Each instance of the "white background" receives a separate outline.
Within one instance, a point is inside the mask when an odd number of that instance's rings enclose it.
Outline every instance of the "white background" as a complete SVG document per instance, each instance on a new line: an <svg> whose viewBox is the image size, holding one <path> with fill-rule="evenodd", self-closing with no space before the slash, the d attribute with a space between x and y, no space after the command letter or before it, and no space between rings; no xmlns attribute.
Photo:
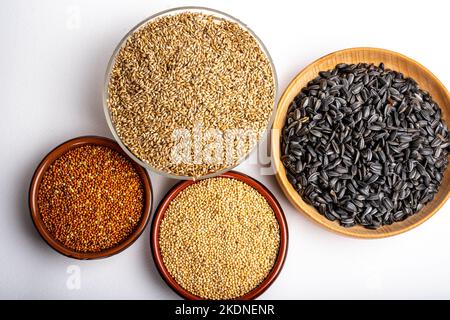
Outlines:
<svg viewBox="0 0 450 320"><path fill-rule="evenodd" d="M31 177L38 163L53 147L70 138L91 134L111 137L103 114L101 94L105 70L112 51L125 33L144 18L161 10L184 5L202 5L225 11L249 25L263 41L271 54L278 73L280 90L306 65L321 56L339 49L358 46L369 46L385 48L400 52L420 62L431 70L446 86L450 88L450 69L448 59L450 55L450 23L448 1L263 1L129 1L79 1L75 0L33 1L1 0L0 5L0 228L0 298L25 298L98 299L102 298L165 299L178 298L161 279L154 266L149 245L149 226L135 244L119 255L99 261L77 261L62 256L50 249L40 238L31 221L27 204L27 194ZM272 176L262 176L257 163L250 159L236 169L262 181L279 199L287 217L290 234L287 260L279 278L260 298L267 299L299 299L340 298L345 299L450 298L450 203L446 204L434 217L421 226L405 234L382 240L361 240L343 237L323 229L298 212L289 204ZM151 174L155 195L155 206L175 181ZM81 289L69 290L66 285L69 265L78 265L81 271Z"/></svg>

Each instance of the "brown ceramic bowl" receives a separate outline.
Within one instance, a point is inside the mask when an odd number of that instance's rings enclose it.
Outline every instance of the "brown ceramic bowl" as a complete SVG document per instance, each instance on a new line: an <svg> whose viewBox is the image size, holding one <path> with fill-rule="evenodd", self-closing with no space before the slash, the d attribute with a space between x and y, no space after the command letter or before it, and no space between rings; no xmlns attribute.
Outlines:
<svg viewBox="0 0 450 320"><path fill-rule="evenodd" d="M273 268L267 277L260 285L244 295L236 300L250 300L255 298L262 294L274 281L282 269L287 251L288 234L287 225L283 211L277 200L269 190L259 182L248 176L234 171L230 171L217 177L232 178L243 182L251 186L263 195L273 210L280 227L280 246L278 255ZM192 294L183 288L172 278L164 264L158 242L161 222L170 203L182 190L197 182L192 180L186 180L175 185L166 195L159 205L155 213L152 224L151 235L151 247L155 264L160 274L164 280L177 294L186 299L193 300L201 300L203 299Z"/></svg>
<svg viewBox="0 0 450 320"><path fill-rule="evenodd" d="M58 252L68 257L85 260L86 259L95 259L108 257L118 253L125 249L129 246L138 238L145 228L149 220L152 204L152 191L150 179L147 171L129 158L116 142L108 138L93 136L85 136L72 139L60 145L51 151L40 163L33 176L29 192L29 205L32 219L36 228L41 236L49 246ZM99 252L89 253L78 252L68 248L52 237L45 226L40 215L37 201L39 188L43 177L45 173L53 162L69 150L79 147L85 145L98 145L107 147L119 153L128 159L134 166L141 179L144 190L144 207L141 219L133 232L124 241L113 247Z"/></svg>
<svg viewBox="0 0 450 320"><path fill-rule="evenodd" d="M396 235L407 231L423 223L437 212L449 197L450 193L450 173L448 169L445 171L443 179L438 191L433 200L429 203L419 212L403 221L384 226L374 230L358 226L347 228L340 226L337 221L330 221L322 215L312 206L306 203L295 190L286 177L286 171L280 159L280 135L286 120L287 109L294 98L309 81L316 77L319 71L333 69L337 63L357 63L361 62L378 64L383 62L386 68L401 72L407 77L415 79L420 86L431 94L434 100L441 108L442 116L446 123L450 125L450 95L446 88L432 73L419 63L401 54L384 49L370 48L353 48L335 52L318 59L303 69L290 83L279 100L278 108L273 127L271 139L272 143L272 156L277 172L277 180L287 197L295 207L321 225L337 233L360 238L381 238Z"/></svg>

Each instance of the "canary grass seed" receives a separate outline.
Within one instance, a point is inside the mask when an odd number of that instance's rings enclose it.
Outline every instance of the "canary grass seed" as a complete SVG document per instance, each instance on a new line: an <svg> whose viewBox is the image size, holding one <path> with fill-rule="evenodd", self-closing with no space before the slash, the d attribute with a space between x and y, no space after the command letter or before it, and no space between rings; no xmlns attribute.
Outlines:
<svg viewBox="0 0 450 320"><path fill-rule="evenodd" d="M442 118L440 109L428 92L421 89L415 81L398 72L386 69L383 65L361 64L339 64L332 70L322 72L305 86L290 105L281 141L282 161L286 169L288 180L306 202L312 205L329 220L338 221L344 228L359 225L373 229L401 221L418 212L432 199L438 190L448 163L449 137L447 126Z"/></svg>
<svg viewBox="0 0 450 320"><path fill-rule="evenodd" d="M157 18L143 25L128 38L116 56L110 75L107 104L115 130L123 143L136 157L157 170L180 176L202 176L237 164L255 145L266 128L274 107L275 91L274 73L270 61L253 35L236 23L207 14L186 12ZM197 144L181 139L179 133L195 134L195 128L200 128L201 137ZM233 137L229 140L225 135L236 130L251 134L251 138ZM214 155L211 160L197 151L212 147ZM174 155L180 147L184 150L189 154Z"/></svg>
<svg viewBox="0 0 450 320"><path fill-rule="evenodd" d="M274 266L280 246L280 228L272 208L257 190L245 183L235 179L219 177L202 180L189 186L178 194L171 202L162 220L159 232L159 244L164 263L169 273L179 285L192 294L205 299L231 299L241 297L255 288L266 278Z"/></svg>
<svg viewBox="0 0 450 320"><path fill-rule="evenodd" d="M38 208L43 222L48 231L52 236L66 247L78 252L98 252L115 246L125 240L134 230L141 218L143 207L143 189L142 182L132 163L118 152L107 147L94 145L86 145L70 150L54 161L43 176L38 193Z"/></svg>

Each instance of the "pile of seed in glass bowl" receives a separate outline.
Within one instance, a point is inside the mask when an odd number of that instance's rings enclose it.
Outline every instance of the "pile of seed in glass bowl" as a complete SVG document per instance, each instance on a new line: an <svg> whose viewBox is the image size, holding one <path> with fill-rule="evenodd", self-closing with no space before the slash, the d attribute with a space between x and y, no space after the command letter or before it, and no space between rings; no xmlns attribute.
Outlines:
<svg viewBox="0 0 450 320"><path fill-rule="evenodd" d="M359 225L373 229L405 219L421 210L434 196L438 190L448 163L449 137L447 126L441 116L441 111L428 92L421 89L415 81L396 71L385 69L384 65L340 63L332 70L320 72L318 76L307 84L291 103L282 135L281 147L282 161L286 169L288 180L305 201L313 206L329 220L338 221L344 227Z"/></svg>
<svg viewBox="0 0 450 320"><path fill-rule="evenodd" d="M135 157L146 165L160 172L179 177L201 177L236 166L253 149L267 127L274 107L276 88L275 72L269 58L256 38L245 28L236 22L210 14L185 12L151 19L131 34L123 44L114 59L107 85L107 108L117 137Z"/></svg>

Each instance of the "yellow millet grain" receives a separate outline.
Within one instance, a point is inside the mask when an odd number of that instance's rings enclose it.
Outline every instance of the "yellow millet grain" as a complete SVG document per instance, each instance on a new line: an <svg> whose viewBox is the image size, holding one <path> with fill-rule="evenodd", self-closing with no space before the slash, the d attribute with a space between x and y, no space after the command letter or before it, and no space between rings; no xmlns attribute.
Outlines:
<svg viewBox="0 0 450 320"><path fill-rule="evenodd" d="M231 299L241 297L255 288L266 278L273 267L278 254L280 242L280 229L273 210L262 195L257 190L245 183L232 178L210 178L193 184L182 191L172 200L161 223L159 234L159 244L164 263L174 280L190 293L205 299Z"/></svg>

